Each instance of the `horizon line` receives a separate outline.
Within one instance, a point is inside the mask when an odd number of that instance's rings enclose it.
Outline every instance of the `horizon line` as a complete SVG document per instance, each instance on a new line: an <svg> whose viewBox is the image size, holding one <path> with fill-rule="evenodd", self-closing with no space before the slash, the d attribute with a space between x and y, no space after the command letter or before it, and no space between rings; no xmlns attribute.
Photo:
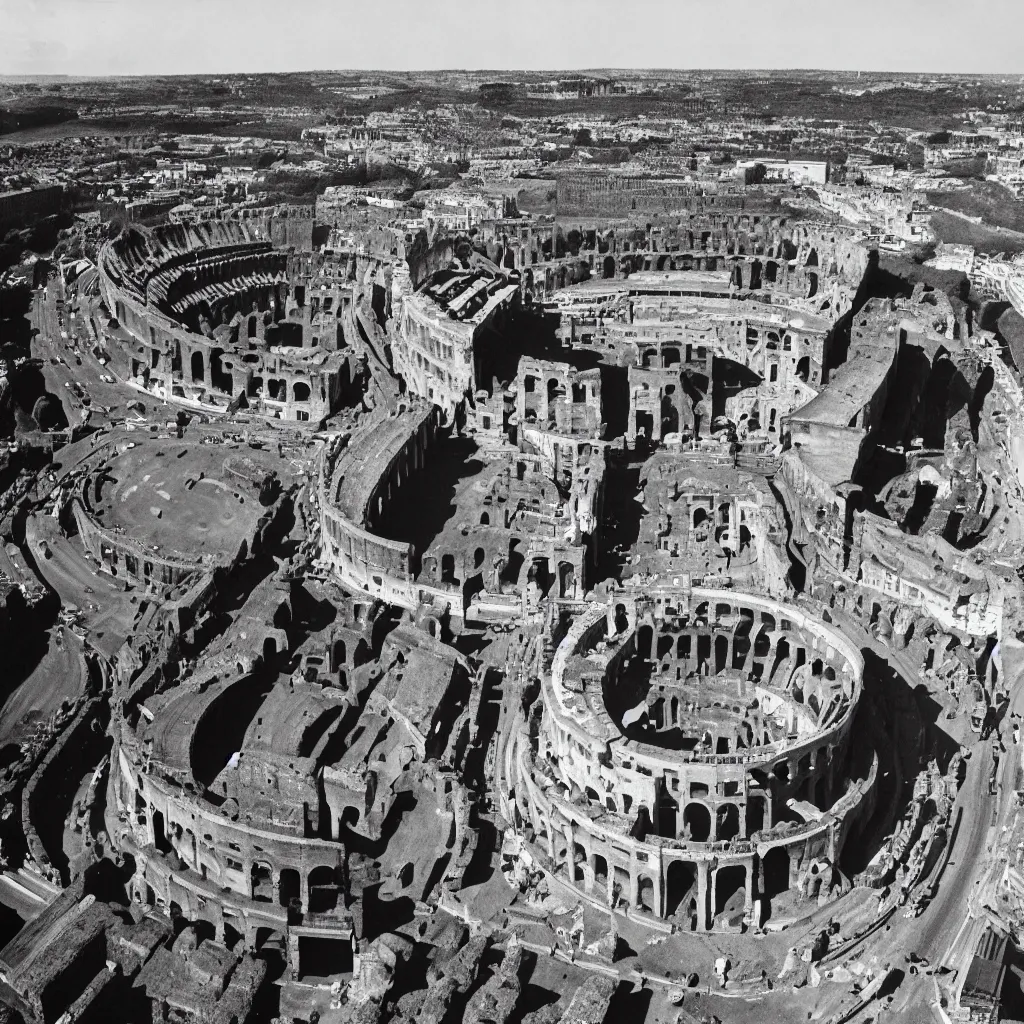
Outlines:
<svg viewBox="0 0 1024 1024"><path fill-rule="evenodd" d="M203 71L157 71L145 73L117 72L92 73L46 72L0 73L0 81L15 79L63 79L71 81L90 80L169 78L235 77L254 75L273 76L315 74L343 74L421 75L436 74L514 74L533 75L571 73L646 73L685 74L698 73L759 74L764 73L866 74L870 75L945 78L981 78L1024 77L1024 71L922 71L857 67L828 68L824 67L682 67L601 66L576 67L533 68L448 67L442 68L328 67L267 70Z"/></svg>

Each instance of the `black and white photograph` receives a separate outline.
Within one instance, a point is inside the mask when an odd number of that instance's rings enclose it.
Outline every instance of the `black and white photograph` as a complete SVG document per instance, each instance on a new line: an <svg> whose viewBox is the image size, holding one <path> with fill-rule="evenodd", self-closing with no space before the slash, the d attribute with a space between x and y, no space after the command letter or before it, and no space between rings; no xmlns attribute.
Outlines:
<svg viewBox="0 0 1024 1024"><path fill-rule="evenodd" d="M1024 1019L1024 10L1023 0L781 0L765 5L707 0L174 0L0 0L0 1024L1020 1024Z"/></svg>

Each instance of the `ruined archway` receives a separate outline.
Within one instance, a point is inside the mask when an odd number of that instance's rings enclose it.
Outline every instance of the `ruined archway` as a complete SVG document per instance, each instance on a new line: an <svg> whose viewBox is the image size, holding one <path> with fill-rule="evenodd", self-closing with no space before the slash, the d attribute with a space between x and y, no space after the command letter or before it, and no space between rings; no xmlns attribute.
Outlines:
<svg viewBox="0 0 1024 1024"><path fill-rule="evenodd" d="M706 842L710 839L711 827L711 815L707 806L699 802L690 802L684 810L684 832L692 842Z"/></svg>
<svg viewBox="0 0 1024 1024"><path fill-rule="evenodd" d="M666 875L665 913L668 918L685 919L685 926L691 930L697 928L697 897L698 893L697 866L691 862L676 860L669 864Z"/></svg>

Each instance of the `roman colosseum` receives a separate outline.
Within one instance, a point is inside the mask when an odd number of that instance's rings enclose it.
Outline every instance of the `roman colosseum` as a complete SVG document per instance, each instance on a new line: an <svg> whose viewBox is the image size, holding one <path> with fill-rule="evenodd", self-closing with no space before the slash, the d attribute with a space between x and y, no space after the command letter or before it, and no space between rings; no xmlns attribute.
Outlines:
<svg viewBox="0 0 1024 1024"><path fill-rule="evenodd" d="M524 841L513 853L560 875L589 900L602 906L632 908L690 931L758 924L799 900L838 895L849 884L837 869L844 844L872 814L877 757L851 741L862 685L863 660L857 648L838 631L800 609L758 596L722 590L659 588L643 596L625 593L582 610L561 637L550 661L541 663L539 699L521 716L505 750L503 805Z"/></svg>
<svg viewBox="0 0 1024 1024"><path fill-rule="evenodd" d="M355 304L361 291L355 257L327 255L273 245L263 221L220 221L197 225L168 225L147 232L129 228L104 247L99 260L101 294L113 319L108 326L109 368L140 391L201 412L254 416L317 425L347 399L360 372L359 359L365 353L358 330Z"/></svg>

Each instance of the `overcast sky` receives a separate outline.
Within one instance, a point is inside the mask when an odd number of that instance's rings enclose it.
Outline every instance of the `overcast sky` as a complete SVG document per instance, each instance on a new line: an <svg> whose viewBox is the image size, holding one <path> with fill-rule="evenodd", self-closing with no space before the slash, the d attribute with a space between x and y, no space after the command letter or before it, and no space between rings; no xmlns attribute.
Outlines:
<svg viewBox="0 0 1024 1024"><path fill-rule="evenodd" d="M325 69L375 69L772 68L812 68L1021 74L1024 70L1024 0L657 0L235 0L0 0L0 74L180 74Z"/></svg>

